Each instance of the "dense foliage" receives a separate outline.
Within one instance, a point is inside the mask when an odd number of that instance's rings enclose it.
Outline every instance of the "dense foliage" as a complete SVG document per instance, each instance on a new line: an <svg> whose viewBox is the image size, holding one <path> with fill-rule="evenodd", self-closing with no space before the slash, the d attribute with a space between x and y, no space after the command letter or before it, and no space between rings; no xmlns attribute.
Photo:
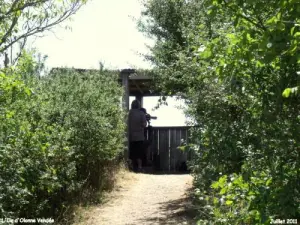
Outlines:
<svg viewBox="0 0 300 225"><path fill-rule="evenodd" d="M197 0L149 0L144 2L145 9L139 25L141 30L157 41L147 58L154 63L158 86L164 90L164 94L178 95L185 99L188 106L187 113L199 127L193 131L194 142L189 147L194 149L196 155L191 165L195 178L195 191L199 208L199 224L268 224L275 219L300 218L300 157L300 114L299 94L300 70L300 5L298 0L255 1Z"/></svg>
<svg viewBox="0 0 300 225"><path fill-rule="evenodd" d="M30 55L24 53L16 68L10 68L1 71L0 76L0 208L0 218L36 218L57 216L57 212L61 211L64 204L81 191L82 187L87 185L96 188L102 188L106 181L111 177L110 173L113 165L120 156L124 148L124 113L120 107L120 96L122 96L122 90L116 79L117 74L108 74L104 71L100 72L79 73L72 70L58 70L38 79L36 72L39 67L35 65Z"/></svg>

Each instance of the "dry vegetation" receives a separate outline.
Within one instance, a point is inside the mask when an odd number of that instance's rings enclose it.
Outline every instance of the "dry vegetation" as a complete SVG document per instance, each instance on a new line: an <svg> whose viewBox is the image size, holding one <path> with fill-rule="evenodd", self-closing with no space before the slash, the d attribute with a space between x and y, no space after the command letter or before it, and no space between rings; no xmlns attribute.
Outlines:
<svg viewBox="0 0 300 225"><path fill-rule="evenodd" d="M134 185L134 184L138 179L137 174L130 172L122 165L117 169L115 173L112 177L111 184L108 191L107 190L102 193L94 194L93 197L96 198L94 201L90 201L90 204L86 204L83 199L81 204L77 206L74 211L74 215L73 224L80 225L85 225L87 220L92 217L96 210L100 207L110 202L110 203L117 199L121 198L121 192L125 190L125 192L129 188Z"/></svg>
<svg viewBox="0 0 300 225"><path fill-rule="evenodd" d="M94 225L98 224L105 225L113 224L118 225L133 224L196 224L193 219L194 213L188 193L192 185L192 177L189 175L172 175L162 174L158 175L148 174L137 174L129 172L122 168L117 174L113 190L102 195L100 204L85 206L79 206L76 211L76 218L73 224L80 225Z"/></svg>

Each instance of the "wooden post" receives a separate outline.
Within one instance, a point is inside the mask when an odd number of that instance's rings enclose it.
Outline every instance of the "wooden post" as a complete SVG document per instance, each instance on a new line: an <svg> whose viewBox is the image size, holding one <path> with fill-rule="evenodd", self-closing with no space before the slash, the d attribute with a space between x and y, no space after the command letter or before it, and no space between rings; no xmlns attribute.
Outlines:
<svg viewBox="0 0 300 225"><path fill-rule="evenodd" d="M129 158L129 138L128 121L129 103L130 90L129 89L129 75L135 72L135 70L129 69L125 69L120 72L120 73L122 81L122 85L124 89L123 102L123 109L125 110L126 114L125 118L125 123L127 124L125 132L126 132L126 140L124 154L124 159L127 161Z"/></svg>
<svg viewBox="0 0 300 225"><path fill-rule="evenodd" d="M124 89L123 104L123 108L127 111L129 111L129 73L121 72L122 80L122 84Z"/></svg>
<svg viewBox="0 0 300 225"><path fill-rule="evenodd" d="M143 105L143 95L138 95L134 97L136 97L136 101L137 99L140 103L142 109Z"/></svg>

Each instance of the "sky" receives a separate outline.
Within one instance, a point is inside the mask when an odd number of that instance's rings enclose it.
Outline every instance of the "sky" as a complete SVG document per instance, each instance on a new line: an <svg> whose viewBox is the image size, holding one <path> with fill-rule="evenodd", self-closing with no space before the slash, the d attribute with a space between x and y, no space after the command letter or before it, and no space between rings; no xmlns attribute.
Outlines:
<svg viewBox="0 0 300 225"><path fill-rule="evenodd" d="M167 100L168 106L164 105L160 106L157 110L154 109L157 104L158 100L159 97L144 97L143 102L143 106L151 116L156 116L157 118L156 120L152 119L151 121L151 125L154 126L185 126L185 123L186 119L182 109L180 109L185 107L184 102L180 100L177 100L174 98ZM134 97L130 97L130 103L135 99Z"/></svg>
<svg viewBox="0 0 300 225"><path fill-rule="evenodd" d="M47 68L58 67L70 67L90 69L98 69L100 61L104 63L105 68L113 69L136 68L151 68L151 65L142 58L138 53L144 54L149 52L146 45L153 45L153 41L146 38L143 34L138 31L135 19L139 18L142 9L139 0L89 0L87 4L80 9L72 18L72 22L65 23L60 27L53 29L53 32L49 33L44 37L36 39L33 43L31 47L37 48L39 52L49 56L46 62ZM182 102L177 101L173 98L169 98L168 102L168 106L162 106L157 110L152 110L157 103L158 98L152 97L148 97L144 99L144 106L151 115L159 117L151 122L153 126L185 126L185 117L182 110L178 109L178 106L183 106ZM64 29L65 24L71 26L71 30ZM134 99L135 98L130 98L130 102Z"/></svg>
<svg viewBox="0 0 300 225"><path fill-rule="evenodd" d="M66 66L70 67L74 66L82 68L99 68L99 61L102 61L107 68L119 69L137 67L149 68L150 64L146 62L136 53L146 53L147 49L144 45L154 43L150 40L145 38L143 34L138 31L134 19L139 17L141 10L141 6L138 0L89 0L87 4L80 9L72 18L72 22L63 24L63 26L68 24L72 27L72 31L61 28L54 29L55 35L50 33L47 37L35 41L34 46L49 56L47 63L50 67L57 66Z"/></svg>

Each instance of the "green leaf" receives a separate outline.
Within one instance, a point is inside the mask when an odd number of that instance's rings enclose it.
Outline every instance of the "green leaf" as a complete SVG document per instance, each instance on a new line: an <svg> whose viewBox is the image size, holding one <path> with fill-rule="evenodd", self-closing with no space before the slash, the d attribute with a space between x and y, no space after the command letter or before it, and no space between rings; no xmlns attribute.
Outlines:
<svg viewBox="0 0 300 225"><path fill-rule="evenodd" d="M295 26L291 28L290 34L293 35L294 34Z"/></svg>
<svg viewBox="0 0 300 225"><path fill-rule="evenodd" d="M296 32L294 35L294 37L300 37L300 32Z"/></svg>
<svg viewBox="0 0 300 225"><path fill-rule="evenodd" d="M32 94L31 90L29 88L25 88L25 93L29 96Z"/></svg>
<svg viewBox="0 0 300 225"><path fill-rule="evenodd" d="M225 194L227 191L227 187L223 187L220 192L221 195Z"/></svg>
<svg viewBox="0 0 300 225"><path fill-rule="evenodd" d="M186 147L187 146L179 146L176 148L182 151L185 151Z"/></svg>
<svg viewBox="0 0 300 225"><path fill-rule="evenodd" d="M275 16L266 21L266 24L269 25L273 24L278 22L278 18Z"/></svg>
<svg viewBox="0 0 300 225"><path fill-rule="evenodd" d="M265 66L266 65L262 62L258 60L256 62L256 67L260 68Z"/></svg>
<svg viewBox="0 0 300 225"><path fill-rule="evenodd" d="M212 53L210 49L206 49L205 51L200 54L200 56L204 59L206 59L212 56Z"/></svg>
<svg viewBox="0 0 300 225"><path fill-rule="evenodd" d="M231 200L226 200L225 204L228 205L232 205L233 203L233 201Z"/></svg>
<svg viewBox="0 0 300 225"><path fill-rule="evenodd" d="M292 88L287 88L283 91L282 95L284 98L288 98L290 95L292 90L290 89Z"/></svg>
<svg viewBox="0 0 300 225"><path fill-rule="evenodd" d="M214 182L211 186L213 189L217 189L219 187L219 183L218 182Z"/></svg>
<svg viewBox="0 0 300 225"><path fill-rule="evenodd" d="M266 185L269 186L272 182L272 178L270 178L266 181Z"/></svg>
<svg viewBox="0 0 300 225"><path fill-rule="evenodd" d="M213 203L216 204L219 202L218 198L214 197L213 199Z"/></svg>

